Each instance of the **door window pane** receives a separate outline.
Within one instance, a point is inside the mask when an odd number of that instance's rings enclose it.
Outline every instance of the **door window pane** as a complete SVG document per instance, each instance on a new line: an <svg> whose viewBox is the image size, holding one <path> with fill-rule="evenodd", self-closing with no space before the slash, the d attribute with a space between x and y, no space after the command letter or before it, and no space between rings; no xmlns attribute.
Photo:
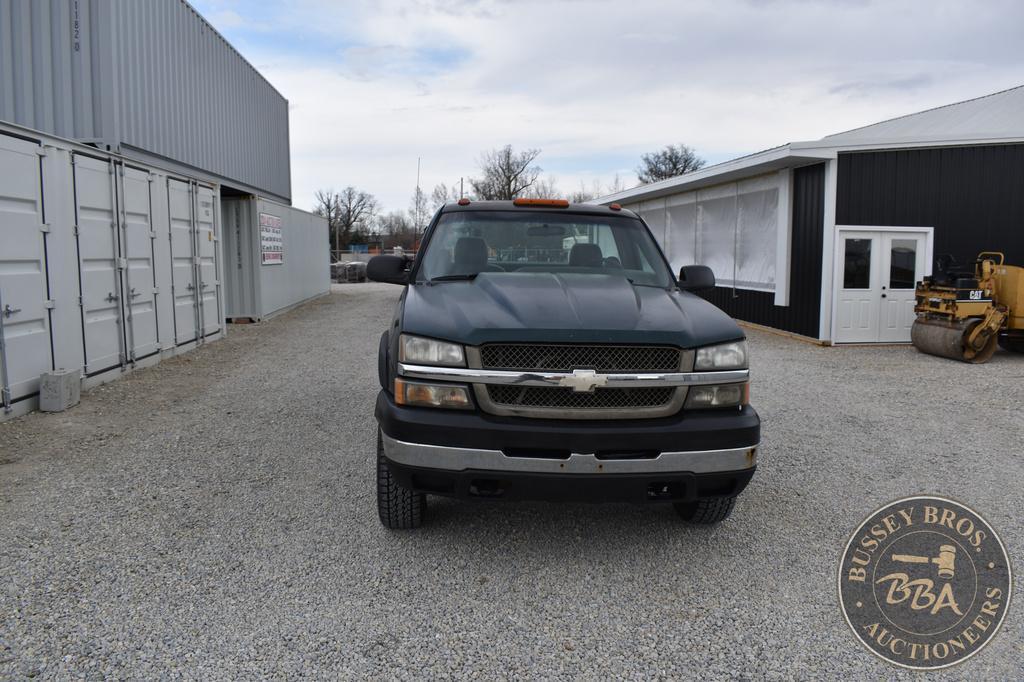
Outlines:
<svg viewBox="0 0 1024 682"><path fill-rule="evenodd" d="M918 240L914 239L893 239L891 244L889 285L891 289L914 289L916 282L916 252Z"/></svg>
<svg viewBox="0 0 1024 682"><path fill-rule="evenodd" d="M845 243L844 289L870 289L871 252L872 239L860 239L846 238Z"/></svg>

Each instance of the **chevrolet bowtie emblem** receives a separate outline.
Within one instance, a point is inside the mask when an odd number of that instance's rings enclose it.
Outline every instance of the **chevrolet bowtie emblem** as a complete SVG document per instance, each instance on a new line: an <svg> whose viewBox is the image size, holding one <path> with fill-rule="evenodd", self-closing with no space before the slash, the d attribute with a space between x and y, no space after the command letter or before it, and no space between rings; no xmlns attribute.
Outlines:
<svg viewBox="0 0 1024 682"><path fill-rule="evenodd" d="M608 380L607 375L598 375L595 370L585 369L577 369L573 371L571 376L566 376L559 379L559 386L567 387L571 387L574 392L593 392L596 387L605 386Z"/></svg>

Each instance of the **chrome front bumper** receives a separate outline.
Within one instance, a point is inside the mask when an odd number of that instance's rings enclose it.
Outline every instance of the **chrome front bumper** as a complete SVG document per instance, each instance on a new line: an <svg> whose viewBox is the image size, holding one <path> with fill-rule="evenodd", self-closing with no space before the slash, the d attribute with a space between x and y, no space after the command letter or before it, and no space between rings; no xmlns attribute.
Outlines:
<svg viewBox="0 0 1024 682"><path fill-rule="evenodd" d="M572 453L568 459L525 457L510 457L499 450L462 448L404 442L382 434L385 455L390 460L403 465L453 471L471 470L548 473L601 474L632 473L712 473L738 471L752 468L756 465L757 445L740 448L721 450L664 452L653 458L641 459L599 459L593 454Z"/></svg>

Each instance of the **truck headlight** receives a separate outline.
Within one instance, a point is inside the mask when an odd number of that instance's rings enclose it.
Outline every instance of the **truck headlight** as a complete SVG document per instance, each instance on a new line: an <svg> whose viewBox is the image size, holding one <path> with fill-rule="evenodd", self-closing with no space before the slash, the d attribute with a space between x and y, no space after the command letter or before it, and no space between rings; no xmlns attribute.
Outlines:
<svg viewBox="0 0 1024 682"><path fill-rule="evenodd" d="M724 407L735 407L749 404L749 382L733 384L700 386L691 387L688 392L684 408L695 409L702 409Z"/></svg>
<svg viewBox="0 0 1024 682"><path fill-rule="evenodd" d="M747 353L746 340L710 346L697 349L695 365L695 370L726 370L743 369L747 367Z"/></svg>
<svg viewBox="0 0 1024 682"><path fill-rule="evenodd" d="M416 382L412 382L399 378L395 378L395 402L399 405L446 408L457 409L472 409L472 404L469 397L467 388L461 385L439 384L431 384Z"/></svg>
<svg viewBox="0 0 1024 682"><path fill-rule="evenodd" d="M449 366L465 366L465 357L462 345L427 338L402 334L399 343L399 361L419 364Z"/></svg>

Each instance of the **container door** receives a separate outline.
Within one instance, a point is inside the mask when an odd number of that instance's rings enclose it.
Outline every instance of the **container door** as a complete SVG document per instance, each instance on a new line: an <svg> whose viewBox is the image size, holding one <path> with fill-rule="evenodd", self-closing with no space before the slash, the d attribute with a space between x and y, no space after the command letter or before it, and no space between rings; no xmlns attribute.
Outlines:
<svg viewBox="0 0 1024 682"><path fill-rule="evenodd" d="M0 326L2 333L0 348L0 386L5 406L11 401L36 393L40 374L52 369L52 350L50 333L42 201L40 187L40 158L37 144L0 134L0 241L4 245L0 255Z"/></svg>
<svg viewBox="0 0 1024 682"><path fill-rule="evenodd" d="M879 330L879 340L885 342L911 342L911 327L915 319L914 307L916 303L915 285L924 277L927 233L893 233L882 234L881 273L882 285L880 294L881 304Z"/></svg>
<svg viewBox="0 0 1024 682"><path fill-rule="evenodd" d="M149 172L121 165L120 170L121 242L125 264L122 285L125 294L127 341L128 355L133 362L157 352L158 334L157 326L153 240L155 236L152 220Z"/></svg>
<svg viewBox="0 0 1024 682"><path fill-rule="evenodd" d="M77 232L85 355L85 373L91 375L123 365L125 359L121 296L118 222L113 163L76 154L73 158Z"/></svg>
<svg viewBox="0 0 1024 682"><path fill-rule="evenodd" d="M215 197L212 189L201 185L195 185L196 201L196 232L201 305L200 314L203 336L214 334L220 330L219 300L220 294L220 285L218 267L214 204Z"/></svg>
<svg viewBox="0 0 1024 682"><path fill-rule="evenodd" d="M881 286L880 267L880 234L873 232L850 232L842 231L837 242L839 253L839 281L836 342L878 342Z"/></svg>
<svg viewBox="0 0 1024 682"><path fill-rule="evenodd" d="M171 256L172 262L172 295L173 299L175 342L181 344L196 340L199 326L196 290L195 243L193 224L194 202L190 183L169 179L167 186L170 223Z"/></svg>

